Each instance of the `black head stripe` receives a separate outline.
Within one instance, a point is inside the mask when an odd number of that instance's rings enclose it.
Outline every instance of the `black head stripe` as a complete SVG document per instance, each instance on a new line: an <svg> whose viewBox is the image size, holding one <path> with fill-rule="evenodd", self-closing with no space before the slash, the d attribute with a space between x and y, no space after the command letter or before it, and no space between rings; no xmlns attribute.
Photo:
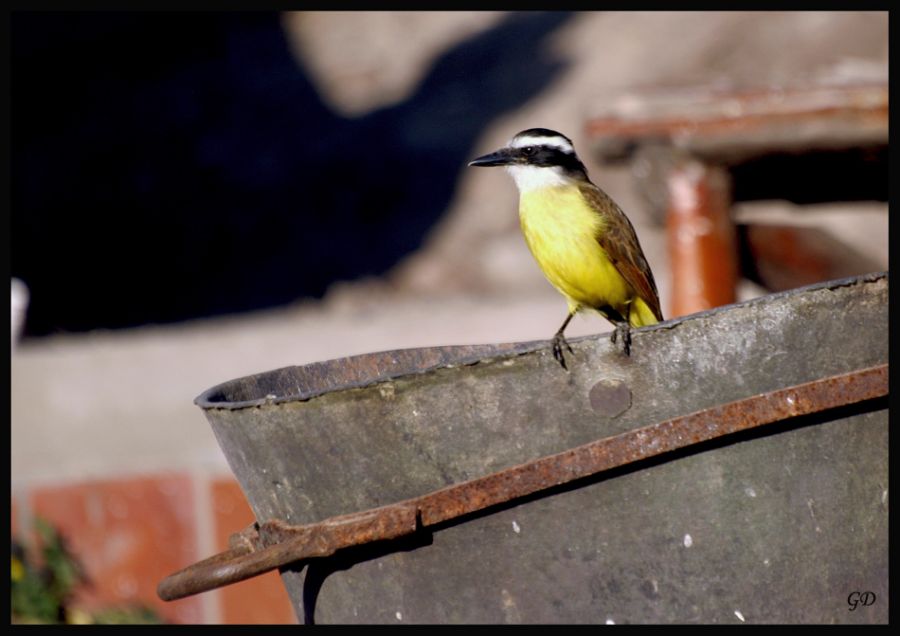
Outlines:
<svg viewBox="0 0 900 636"><path fill-rule="evenodd" d="M527 164L543 167L559 166L567 171L574 172L586 172L585 167L574 153L566 152L555 146L536 146L534 154L527 158Z"/></svg>
<svg viewBox="0 0 900 636"><path fill-rule="evenodd" d="M519 133L513 138L512 145L519 146L516 150L517 162L538 167L559 167L568 172L579 172L586 175L586 169L572 149L574 144L568 137L556 131L544 128L532 128ZM559 140L564 140L569 147L565 149L559 147Z"/></svg>

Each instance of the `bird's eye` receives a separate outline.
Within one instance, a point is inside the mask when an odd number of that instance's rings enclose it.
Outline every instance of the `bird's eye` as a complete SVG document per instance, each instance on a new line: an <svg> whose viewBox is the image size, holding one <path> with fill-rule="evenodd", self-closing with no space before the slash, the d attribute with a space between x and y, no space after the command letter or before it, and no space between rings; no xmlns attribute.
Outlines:
<svg viewBox="0 0 900 636"><path fill-rule="evenodd" d="M522 149L523 154L527 156L532 156L536 153L536 148L533 146L527 146Z"/></svg>

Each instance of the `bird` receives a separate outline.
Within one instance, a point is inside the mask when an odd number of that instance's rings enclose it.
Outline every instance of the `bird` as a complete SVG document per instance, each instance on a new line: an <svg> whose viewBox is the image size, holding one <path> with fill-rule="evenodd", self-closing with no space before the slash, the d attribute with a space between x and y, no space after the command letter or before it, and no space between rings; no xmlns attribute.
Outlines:
<svg viewBox="0 0 900 636"><path fill-rule="evenodd" d="M472 160L468 165L474 167L504 166L513 179L519 192L519 221L526 243L546 278L566 299L568 306L566 318L551 341L553 357L568 371L563 347L574 353L563 332L576 313L583 310L595 310L615 326L611 339L628 356L631 349L631 327L649 326L663 320L656 283L631 221L610 196L590 180L585 166L576 154L572 140L559 132L545 128L530 128L515 135L505 147Z"/></svg>

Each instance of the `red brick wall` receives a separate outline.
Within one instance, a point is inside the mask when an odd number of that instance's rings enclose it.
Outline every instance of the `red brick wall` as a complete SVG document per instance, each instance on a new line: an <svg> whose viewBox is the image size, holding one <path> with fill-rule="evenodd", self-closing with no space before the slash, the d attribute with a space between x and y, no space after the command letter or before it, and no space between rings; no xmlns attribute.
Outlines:
<svg viewBox="0 0 900 636"><path fill-rule="evenodd" d="M218 590L172 602L161 601L156 594L156 586L165 576L227 547L229 535L252 522L254 518L237 482L231 477L211 478L178 473L41 486L12 496L12 528L15 535L28 537L32 515L39 515L53 524L62 534L71 550L84 566L91 583L79 590L73 605L87 609L134 604L150 605L167 621L174 623L236 624L297 623L288 596L276 572Z"/></svg>

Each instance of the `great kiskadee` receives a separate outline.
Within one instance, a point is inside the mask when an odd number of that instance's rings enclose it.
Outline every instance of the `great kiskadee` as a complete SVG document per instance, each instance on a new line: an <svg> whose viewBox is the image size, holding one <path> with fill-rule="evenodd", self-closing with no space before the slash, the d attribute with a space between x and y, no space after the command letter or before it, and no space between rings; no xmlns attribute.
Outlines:
<svg viewBox="0 0 900 636"><path fill-rule="evenodd" d="M616 203L602 190L589 180L585 166L579 159L569 138L553 130L535 127L516 134L505 148L471 161L468 165L477 167L504 166L513 178L519 191L519 211L520 223L527 245L547 279L568 301L568 314L552 341L552 352L557 361L567 369L562 346L573 352L563 334L574 314L583 309L595 309L617 327L611 336L614 343L619 337L625 354L630 354L630 328L651 325L663 320L656 285L632 224Z"/></svg>

